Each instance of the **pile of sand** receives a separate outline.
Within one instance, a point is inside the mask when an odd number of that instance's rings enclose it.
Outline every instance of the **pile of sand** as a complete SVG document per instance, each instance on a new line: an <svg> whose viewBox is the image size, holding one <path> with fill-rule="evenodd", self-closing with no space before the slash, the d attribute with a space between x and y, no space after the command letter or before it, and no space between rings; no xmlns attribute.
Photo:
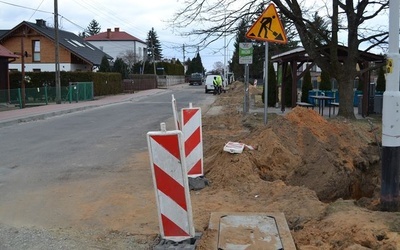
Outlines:
<svg viewBox="0 0 400 250"><path fill-rule="evenodd" d="M193 199L203 205L196 213L202 213L202 227L207 228L204 216L211 211L279 211L284 212L296 244L300 249L356 249L360 246L376 249L395 249L400 246L400 241L396 235L400 227L393 228L393 221L399 221L400 217L395 213L383 213L378 211L380 183L380 159L379 144L376 140L376 130L366 121L351 121L338 118L327 120L311 109L295 108L285 115L279 115L270 119L267 126L263 125L261 115L250 114L244 117L241 111L243 97L243 84L235 82L227 93L220 96L214 105L223 106L224 112L217 116L204 116L203 121L203 134L206 178L210 180L211 185ZM229 141L242 142L255 148L255 150L245 149L242 154L232 154L223 151L223 145ZM203 249L207 249L207 242L202 242Z"/></svg>

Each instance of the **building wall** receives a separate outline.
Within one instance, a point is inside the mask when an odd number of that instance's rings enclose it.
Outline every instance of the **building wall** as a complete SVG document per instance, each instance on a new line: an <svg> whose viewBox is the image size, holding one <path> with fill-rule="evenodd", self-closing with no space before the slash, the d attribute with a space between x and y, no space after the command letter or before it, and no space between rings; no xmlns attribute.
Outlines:
<svg viewBox="0 0 400 250"><path fill-rule="evenodd" d="M25 64L25 71L28 72L36 71L40 70L42 72L54 72L55 70L55 63L42 63L38 64L28 63L29 64ZM92 71L92 70L89 65L76 64L64 63L60 63L60 71L74 72L75 71ZM9 64L9 70L12 70L21 71L21 65L20 63L18 64Z"/></svg>
<svg viewBox="0 0 400 250"><path fill-rule="evenodd" d="M28 52L28 57L24 57L25 71L32 71L35 69L40 69L41 72L48 71L55 71L55 46L54 42L41 35L34 31L30 31L27 36L23 37L24 51ZM72 63L72 53L61 46L59 48L59 53L60 71L91 71L91 66L88 64L80 64ZM6 40L4 40L2 45L6 48L12 52L16 54L21 54L22 49L21 46L21 39L20 34L16 34L16 36L10 37ZM33 62L33 41L38 40L40 41L40 62ZM21 71L21 58L16 58L18 59L9 64L9 70L17 70Z"/></svg>
<svg viewBox="0 0 400 250"><path fill-rule="evenodd" d="M140 43L142 42L132 41L87 41L112 57L113 57L114 62L118 56L120 58L127 52L125 51L132 50L136 54L137 58L137 62L143 60L145 55L146 48L147 48L146 44Z"/></svg>
<svg viewBox="0 0 400 250"><path fill-rule="evenodd" d="M54 42L44 37L37 34L30 34L23 39L24 47L24 51L26 51L29 56L24 58L26 63L33 63L33 40L40 40L40 55L41 53L40 63L54 63L55 59L55 47ZM20 54L21 52L21 37L11 37L3 42L3 46L15 53ZM60 62L67 63L71 62L71 53L67 50L60 46L59 51L59 56ZM17 59L14 63L21 63L21 59Z"/></svg>

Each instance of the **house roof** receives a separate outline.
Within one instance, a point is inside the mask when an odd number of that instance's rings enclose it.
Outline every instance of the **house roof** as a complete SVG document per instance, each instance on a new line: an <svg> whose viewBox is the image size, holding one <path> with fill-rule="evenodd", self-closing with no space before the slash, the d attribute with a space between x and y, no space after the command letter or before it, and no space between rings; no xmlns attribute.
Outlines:
<svg viewBox="0 0 400 250"><path fill-rule="evenodd" d="M0 38L9 31L10 30L0 30Z"/></svg>
<svg viewBox="0 0 400 250"><path fill-rule="evenodd" d="M122 31L119 30L119 28L115 28L113 32L112 30L108 28L106 32L102 32L95 35L91 36L85 38L85 41L136 41L145 44L147 43L143 41L136 37L131 35L126 32Z"/></svg>
<svg viewBox="0 0 400 250"><path fill-rule="evenodd" d="M83 60L91 64L96 66L100 65L102 60L103 56L105 56L109 59L113 58L107 54L96 47L87 42L82 38L70 32L62 30L59 30L58 35L59 44L63 47L71 52ZM38 20L34 23L24 21L7 32L0 37L2 40L13 33L16 30L25 25L35 30L42 35L53 41L55 40L55 29L51 27L46 26L44 20Z"/></svg>
<svg viewBox="0 0 400 250"><path fill-rule="evenodd" d="M7 58L17 58L20 56L16 55L4 47L5 46L0 45L0 57Z"/></svg>

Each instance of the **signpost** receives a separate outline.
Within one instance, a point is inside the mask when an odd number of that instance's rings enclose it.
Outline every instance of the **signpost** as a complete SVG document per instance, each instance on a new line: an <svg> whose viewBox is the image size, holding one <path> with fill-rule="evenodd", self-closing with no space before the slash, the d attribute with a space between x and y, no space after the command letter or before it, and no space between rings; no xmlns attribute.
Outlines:
<svg viewBox="0 0 400 250"><path fill-rule="evenodd" d="M248 86L249 82L249 64L253 64L253 47L252 43L239 43L239 64L245 64L245 73L244 94L244 98L243 113L245 114L248 112L249 108L249 90Z"/></svg>
<svg viewBox="0 0 400 250"><path fill-rule="evenodd" d="M400 117L399 106L400 98L399 83L400 59L398 51L399 45L399 9L400 5L399 0L391 0L389 3L389 50L387 55L386 76L386 89L383 95L382 130L382 155L381 186L381 194L380 201L381 209L385 211L400 211L400 139L399 135L400 131L399 121Z"/></svg>
<svg viewBox="0 0 400 250"><path fill-rule="evenodd" d="M270 4L261 15L254 23L251 27L246 34L247 38L256 40L286 44L287 40L285 32L282 24L277 12L274 4Z"/></svg>
<svg viewBox="0 0 400 250"><path fill-rule="evenodd" d="M239 64L252 64L253 62L253 47L252 43L239 43Z"/></svg>
<svg viewBox="0 0 400 250"><path fill-rule="evenodd" d="M287 38L281 21L277 12L274 4L270 4L261 15L254 23L251 27L246 34L246 37L254 40L265 41L265 61L264 78L265 82L264 87L264 124L267 124L267 117L268 95L268 42L273 42L277 43L286 44L287 42Z"/></svg>

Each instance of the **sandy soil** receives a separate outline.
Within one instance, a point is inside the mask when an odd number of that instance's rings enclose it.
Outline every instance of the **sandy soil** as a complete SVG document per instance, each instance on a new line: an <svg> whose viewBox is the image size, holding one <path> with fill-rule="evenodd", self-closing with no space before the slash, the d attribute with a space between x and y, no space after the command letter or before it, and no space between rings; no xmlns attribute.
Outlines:
<svg viewBox="0 0 400 250"><path fill-rule="evenodd" d="M267 127L263 123L262 114L243 116L240 111L243 95L243 86L237 82L232 85L231 91L219 97L214 105L223 106L224 114L203 117L203 135L206 178L210 180L210 186L200 191L192 192L192 200L196 230L205 232L200 244L200 249L213 249L212 241L207 241L207 235L213 233L207 230L210 213L215 211L232 212L284 212L295 243L298 249L400 249L400 213L379 212L380 174L380 153L381 123L379 119L359 120L352 121L339 118L324 119L314 110L302 108L295 108L285 115L270 115ZM255 148L255 150L245 149L242 154L231 154L223 151L223 145L229 141L242 142ZM258 94L257 90L251 89L251 92ZM263 105L259 100L256 105Z"/></svg>
<svg viewBox="0 0 400 250"><path fill-rule="evenodd" d="M267 127L263 123L262 114L242 115L243 85L236 81L227 93L220 95L213 106L222 106L223 113L216 115L203 115L203 140L205 177L210 181L210 185L200 191L191 191L191 197L195 230L203 233L199 243L199 249L215 249L215 231L208 229L211 212L254 212L258 213L283 212L285 216L297 249L400 249L400 213L383 212L379 210L380 178L380 153L381 123L379 119L347 120L340 118L325 119L314 110L302 108L295 108L285 115L270 114ZM154 195L147 155L143 153L135 156L137 160L125 168L124 179L132 181L128 186L117 185L118 190L101 199L98 203L94 202L87 207L87 217L103 218L105 225L118 231L157 236L158 232ZM255 148L255 150L245 149L242 154L231 154L222 150L227 141L242 142ZM121 205L121 213L104 214L104 205L115 202ZM130 191L139 185L144 189L134 193ZM255 105L262 107L261 98L256 99ZM258 90L251 88L251 93L258 95Z"/></svg>
<svg viewBox="0 0 400 250"><path fill-rule="evenodd" d="M312 250L317 249L400 249L400 213L383 212L379 210L380 176L380 153L381 123L379 119L349 120L338 118L325 119L312 109L296 108L285 115L270 114L267 127L263 123L262 114L242 115L243 85L235 81L227 93L218 96L214 106L221 106L223 111L220 115L203 115L203 140L205 176L211 184L202 190L190 191L196 232L204 233L199 242L199 249L215 249L213 238L215 231L208 229L211 212L254 212L258 213L279 212L284 213L294 241L298 249ZM156 206L148 153L144 152L132 157L133 161L97 179L62 183L52 189L48 196L61 197L53 213L64 214L63 225L83 231L101 229L106 232L92 234L98 248L127 249L120 239L134 237L140 243L151 245L156 242L159 232ZM229 141L242 142L255 148L254 150L245 149L242 154L232 154L223 151L223 146ZM50 214L49 227L58 227L60 218ZM261 98L256 99L256 106L262 107ZM259 97L256 88L250 91Z"/></svg>

